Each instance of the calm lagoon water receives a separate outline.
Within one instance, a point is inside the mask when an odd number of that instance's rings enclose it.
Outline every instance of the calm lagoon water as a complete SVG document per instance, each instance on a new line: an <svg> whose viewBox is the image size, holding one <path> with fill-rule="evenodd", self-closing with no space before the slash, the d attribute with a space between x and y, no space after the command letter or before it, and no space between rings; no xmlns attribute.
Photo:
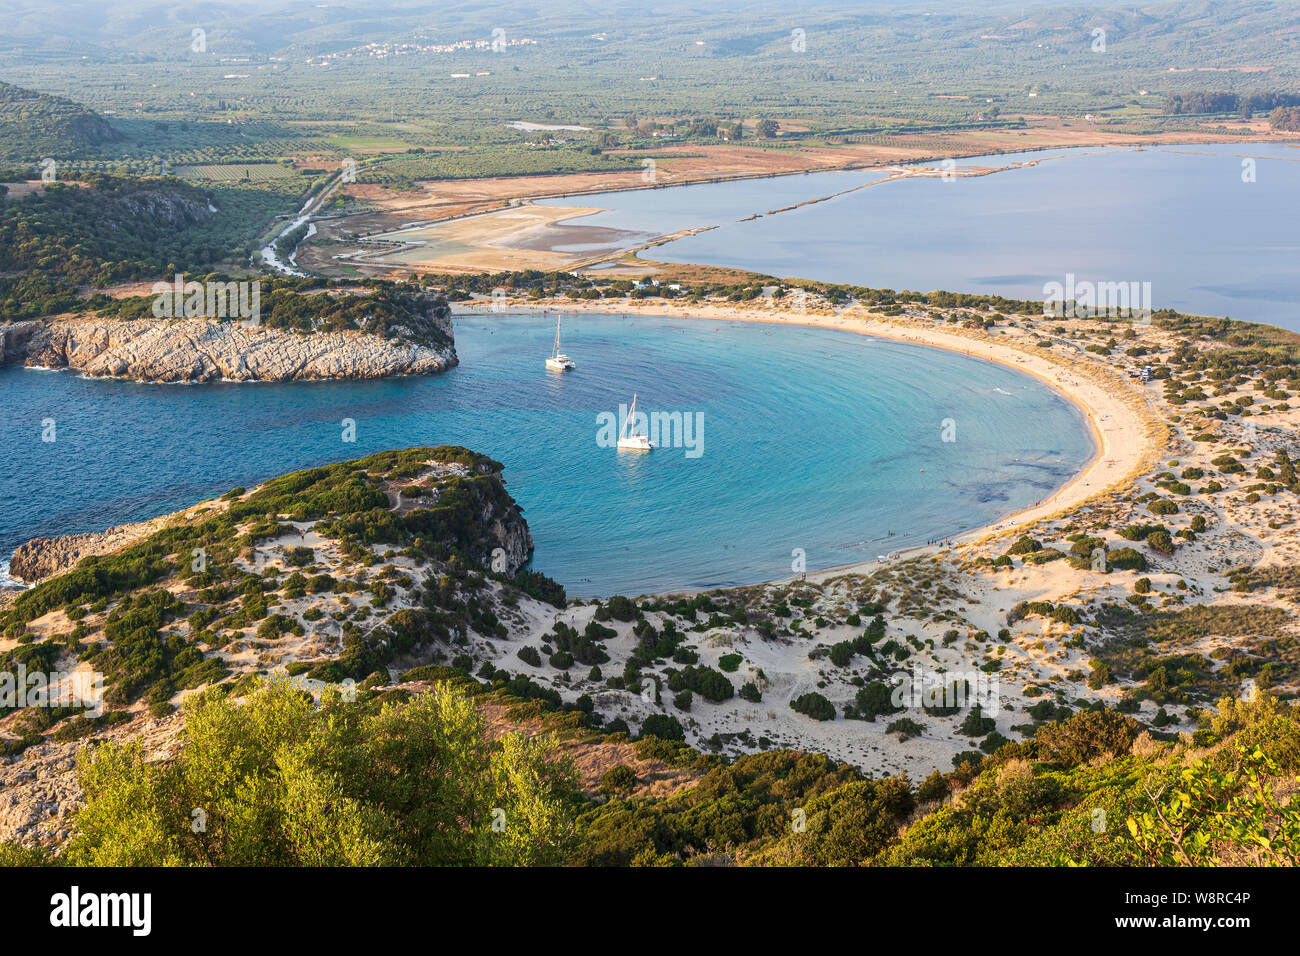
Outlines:
<svg viewBox="0 0 1300 956"><path fill-rule="evenodd" d="M712 224L718 228L655 248L647 255L662 261L719 265L775 275L898 289L960 291L1042 300L1044 284L1072 273L1081 281L1151 282L1153 307L1270 323L1300 332L1300 232L1295 225L1300 206L1300 146L1246 143L1149 148L1059 150L958 160L958 165L998 166L1035 158L1039 165L972 178L899 180L876 185L823 202L745 222L736 220L880 179L880 171L836 172L582 196L581 203L610 210L575 221L588 225L664 234ZM1243 160L1254 158L1254 182L1243 182ZM547 202L573 205L571 197Z"/></svg>
<svg viewBox="0 0 1300 956"><path fill-rule="evenodd" d="M456 339L463 365L442 376L355 383L171 386L83 379L70 374L15 368L0 371L0 555L35 535L96 530L165 513L284 472L395 447L460 443L504 462L507 487L524 508L538 547L532 564L582 596L751 583L790 575L793 549L804 548L809 570L835 566L984 524L1049 494L1093 454L1092 436L1077 410L1045 386L1013 370L952 353L835 331L655 318L579 315L565 320L565 349L579 366L567 375L543 369L553 336L552 320L539 316L489 315L457 318ZM597 446L597 416L628 402L636 391L641 409L703 414L703 454L692 459L679 447L639 455ZM343 418L357 421L355 444L341 441ZM55 419L57 441L41 442L41 422ZM957 441L942 442L941 425L952 418Z"/></svg>

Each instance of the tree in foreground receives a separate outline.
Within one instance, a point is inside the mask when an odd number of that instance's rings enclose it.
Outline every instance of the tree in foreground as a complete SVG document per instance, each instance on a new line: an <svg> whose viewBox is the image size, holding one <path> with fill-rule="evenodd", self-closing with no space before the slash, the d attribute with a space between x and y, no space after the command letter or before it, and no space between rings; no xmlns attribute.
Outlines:
<svg viewBox="0 0 1300 956"><path fill-rule="evenodd" d="M560 863L573 842L570 802L577 782L569 760L559 757L553 742L512 733L495 740L470 695L447 683L404 700L345 702L328 690L318 707L306 693L280 681L261 684L242 701L209 691L190 702L181 754L169 762L148 762L138 742L103 745L83 760L78 772L85 794L63 862L86 865L545 865Z"/></svg>

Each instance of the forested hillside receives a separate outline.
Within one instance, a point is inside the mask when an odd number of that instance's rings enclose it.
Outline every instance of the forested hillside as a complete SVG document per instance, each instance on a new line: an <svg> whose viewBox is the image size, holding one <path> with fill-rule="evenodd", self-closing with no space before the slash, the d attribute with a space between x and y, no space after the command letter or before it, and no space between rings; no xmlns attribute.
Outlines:
<svg viewBox="0 0 1300 956"><path fill-rule="evenodd" d="M102 145L118 141L123 138L97 113L69 100L25 89L0 81L0 160L31 159L34 155L56 157L73 157L83 155Z"/></svg>
<svg viewBox="0 0 1300 956"><path fill-rule="evenodd" d="M207 195L193 186L174 180L131 180L98 174L76 183L55 182L28 196L6 201L0 208L0 272L36 272L80 283L98 284L166 273L172 265L182 270L207 264L225 251L221 245L218 218Z"/></svg>

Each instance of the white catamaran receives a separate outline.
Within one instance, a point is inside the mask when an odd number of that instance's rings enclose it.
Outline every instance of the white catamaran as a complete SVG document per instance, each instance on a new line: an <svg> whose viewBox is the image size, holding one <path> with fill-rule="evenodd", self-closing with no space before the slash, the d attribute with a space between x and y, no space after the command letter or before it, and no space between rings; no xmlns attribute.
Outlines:
<svg viewBox="0 0 1300 956"><path fill-rule="evenodd" d="M633 401L621 434L617 443L617 449L624 450L651 451L654 446L650 441L648 435L633 432L635 419L637 399L635 392Z"/></svg>
<svg viewBox="0 0 1300 956"><path fill-rule="evenodd" d="M574 362L565 354L560 351L560 332L561 316L557 313L557 328L552 356L546 359L545 364L548 369L563 371L576 367Z"/></svg>

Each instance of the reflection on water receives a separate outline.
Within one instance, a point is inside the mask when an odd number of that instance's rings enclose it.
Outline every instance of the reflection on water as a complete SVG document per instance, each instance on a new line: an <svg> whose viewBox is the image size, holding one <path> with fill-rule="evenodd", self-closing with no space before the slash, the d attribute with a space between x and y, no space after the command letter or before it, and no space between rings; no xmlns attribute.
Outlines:
<svg viewBox="0 0 1300 956"><path fill-rule="evenodd" d="M959 166L1000 166L1035 159L1038 165L971 178L915 178L892 181L796 209L743 222L736 220L878 180L881 171L836 172L585 196L584 203L611 211L583 219L587 224L665 234L710 224L719 227L654 248L647 257L675 263L698 263L875 287L979 293L1042 301L1045 284L1073 274L1082 282L1151 282L1155 307L1269 323L1300 331L1300 235L1294 227L1294 211L1300 208L1300 147L1242 143L1179 148L1058 150L958 160ZM1256 157L1255 181L1243 182L1243 158Z"/></svg>

